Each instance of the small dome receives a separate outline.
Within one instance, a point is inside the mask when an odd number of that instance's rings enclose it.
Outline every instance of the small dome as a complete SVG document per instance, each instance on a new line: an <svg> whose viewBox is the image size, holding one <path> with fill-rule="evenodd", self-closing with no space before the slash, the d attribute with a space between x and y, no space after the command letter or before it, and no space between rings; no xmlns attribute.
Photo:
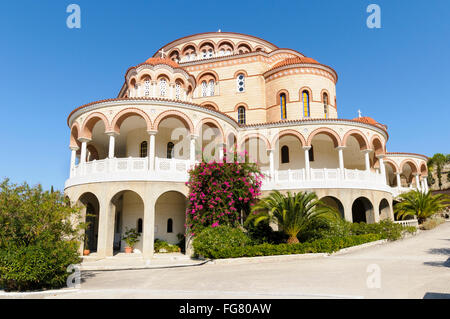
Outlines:
<svg viewBox="0 0 450 319"><path fill-rule="evenodd" d="M272 68L273 69L289 65L296 64L319 64L317 61L312 58L306 57L295 57L293 58L289 58L275 64Z"/></svg>
<svg viewBox="0 0 450 319"><path fill-rule="evenodd" d="M146 64L156 65L159 64L165 64L170 66L173 68L178 68L180 67L177 62L167 58L161 58L157 57L159 58L150 58L145 61Z"/></svg>
<svg viewBox="0 0 450 319"><path fill-rule="evenodd" d="M381 123L379 123L372 118L370 117L359 117L352 120L357 121L364 123L376 125L379 124Z"/></svg>

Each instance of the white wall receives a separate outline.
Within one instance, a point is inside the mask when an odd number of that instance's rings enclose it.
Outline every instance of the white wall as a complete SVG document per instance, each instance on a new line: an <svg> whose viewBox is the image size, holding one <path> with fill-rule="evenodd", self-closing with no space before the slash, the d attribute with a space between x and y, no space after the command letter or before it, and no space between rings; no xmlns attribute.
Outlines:
<svg viewBox="0 0 450 319"><path fill-rule="evenodd" d="M177 192L167 192L157 199L155 210L155 239L158 239L166 241L171 244L177 244L178 242L177 234L181 233L185 234L185 220L186 200L184 196ZM173 233L167 233L167 222L170 217L173 221Z"/></svg>

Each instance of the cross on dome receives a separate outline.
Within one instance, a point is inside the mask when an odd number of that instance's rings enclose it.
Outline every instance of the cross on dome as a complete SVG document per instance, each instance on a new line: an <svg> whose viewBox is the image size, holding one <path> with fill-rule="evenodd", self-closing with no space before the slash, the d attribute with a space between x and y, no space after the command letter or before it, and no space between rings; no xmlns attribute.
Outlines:
<svg viewBox="0 0 450 319"><path fill-rule="evenodd" d="M361 118L361 114L362 114L360 109L359 111L358 109L358 117Z"/></svg>
<svg viewBox="0 0 450 319"><path fill-rule="evenodd" d="M164 49L160 50L159 53L161 53L161 56L164 60L165 56L166 52L165 53Z"/></svg>

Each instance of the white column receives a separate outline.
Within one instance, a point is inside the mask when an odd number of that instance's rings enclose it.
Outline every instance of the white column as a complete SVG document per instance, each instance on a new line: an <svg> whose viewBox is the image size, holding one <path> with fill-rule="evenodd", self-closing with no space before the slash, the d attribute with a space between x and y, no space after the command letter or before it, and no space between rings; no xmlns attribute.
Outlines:
<svg viewBox="0 0 450 319"><path fill-rule="evenodd" d="M271 148L269 151L268 149L269 155L269 162L270 172L271 180L274 181L275 174L274 163L274 152Z"/></svg>
<svg viewBox="0 0 450 319"><path fill-rule="evenodd" d="M82 143L81 146L80 164L84 164L86 161L87 143L89 140L90 139L80 138L79 137L79 141Z"/></svg>
<svg viewBox="0 0 450 319"><path fill-rule="evenodd" d="M107 257L113 255L114 229L114 213L115 207L112 203L107 200L106 192L102 193L103 197L99 198L100 204L99 215L98 238L98 246L97 253L99 257Z"/></svg>
<svg viewBox="0 0 450 319"><path fill-rule="evenodd" d="M156 97L156 89L157 83L156 81L152 81L152 97Z"/></svg>
<svg viewBox="0 0 450 319"><path fill-rule="evenodd" d="M152 259L154 252L154 242L155 220L155 201L147 200L144 205L144 210L143 233L143 255L144 259Z"/></svg>
<svg viewBox="0 0 450 319"><path fill-rule="evenodd" d="M418 191L421 191L421 187L420 183L419 174L415 174L416 187Z"/></svg>
<svg viewBox="0 0 450 319"><path fill-rule="evenodd" d="M113 159L115 155L115 136L118 134L114 132L111 132L106 134L109 136L109 147L108 158Z"/></svg>
<svg viewBox="0 0 450 319"><path fill-rule="evenodd" d="M396 174L397 182L397 187L400 188L401 186L401 180L400 173L396 172L398 173L394 173Z"/></svg>
<svg viewBox="0 0 450 319"><path fill-rule="evenodd" d="M304 152L305 166L306 179L309 180L311 176L310 171L309 151L311 148L311 146L306 146L304 147L303 148Z"/></svg>
<svg viewBox="0 0 450 319"><path fill-rule="evenodd" d="M219 150L219 161L223 161L224 155L224 150L225 144L220 143L218 146Z"/></svg>
<svg viewBox="0 0 450 319"><path fill-rule="evenodd" d="M343 151L345 147L346 146L338 146L337 148L338 152L339 162L339 171L340 169L341 178L344 179L344 168L345 168L344 164Z"/></svg>
<svg viewBox="0 0 450 319"><path fill-rule="evenodd" d="M190 146L190 161L192 165L195 165L196 157L195 159L196 143L196 139L199 137L195 135L191 135Z"/></svg>
<svg viewBox="0 0 450 319"><path fill-rule="evenodd" d="M365 167L366 171L370 172L370 156L369 156L372 150L368 149L364 150L363 150L365 161Z"/></svg>
<svg viewBox="0 0 450 319"><path fill-rule="evenodd" d="M379 160L380 169L380 173L384 178L384 183L386 183L386 171L383 158L384 158L384 155L379 155L377 156Z"/></svg>
<svg viewBox="0 0 450 319"><path fill-rule="evenodd" d="M428 193L429 190L427 177L424 177L424 188L426 193Z"/></svg>
<svg viewBox="0 0 450 319"><path fill-rule="evenodd" d="M148 167L150 171L154 171L155 169L155 147L156 147L155 143L155 139L157 132L158 131L148 131L148 132L150 136L149 140L148 157L148 163L149 167Z"/></svg>
<svg viewBox="0 0 450 319"><path fill-rule="evenodd" d="M172 84L169 85L170 89L170 99L174 99L174 85Z"/></svg>
<svg viewBox="0 0 450 319"><path fill-rule="evenodd" d="M70 178L74 177L73 176L74 171L75 167L76 157L76 153L79 148L80 147L70 147L71 151L70 169Z"/></svg>

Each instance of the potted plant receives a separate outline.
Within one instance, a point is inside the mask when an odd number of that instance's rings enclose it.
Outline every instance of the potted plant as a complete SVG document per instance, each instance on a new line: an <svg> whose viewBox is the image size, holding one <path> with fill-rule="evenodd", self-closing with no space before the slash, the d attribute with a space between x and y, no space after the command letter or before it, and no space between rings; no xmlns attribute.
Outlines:
<svg viewBox="0 0 450 319"><path fill-rule="evenodd" d="M126 242L127 246L125 248L125 253L132 253L134 248L134 246L139 240L139 238L141 234L134 228L128 229L127 227L125 234L122 239Z"/></svg>
<svg viewBox="0 0 450 319"><path fill-rule="evenodd" d="M88 238L88 234L86 233L84 236L84 247L83 254L84 256L88 256L90 253L90 251L88 247L88 242L89 242Z"/></svg>

